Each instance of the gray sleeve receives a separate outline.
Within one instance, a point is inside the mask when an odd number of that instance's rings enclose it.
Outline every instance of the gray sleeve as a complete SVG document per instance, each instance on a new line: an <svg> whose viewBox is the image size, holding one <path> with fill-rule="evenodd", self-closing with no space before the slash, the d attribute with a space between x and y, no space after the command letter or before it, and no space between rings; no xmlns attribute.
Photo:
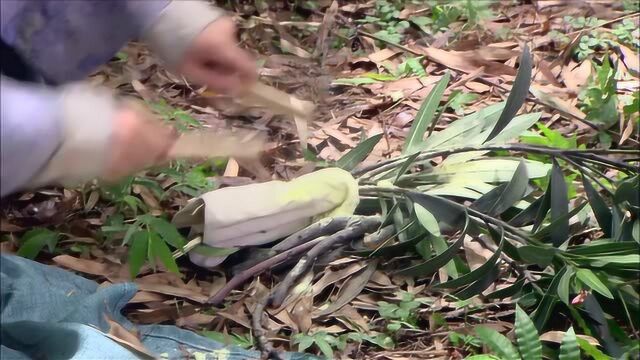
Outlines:
<svg viewBox="0 0 640 360"><path fill-rule="evenodd" d="M101 175L106 165L114 115L116 110L116 101L110 92L104 89L94 88L84 84L74 83L56 89L34 84L20 82L3 76L0 83L0 146L0 197L17 191L48 184L74 185Z"/></svg>
<svg viewBox="0 0 640 360"><path fill-rule="evenodd" d="M60 97L50 89L28 85L2 76L0 85L0 196L4 196L19 189L31 179L48 161L56 150L61 145L62 135L62 129L60 117L61 111Z"/></svg>

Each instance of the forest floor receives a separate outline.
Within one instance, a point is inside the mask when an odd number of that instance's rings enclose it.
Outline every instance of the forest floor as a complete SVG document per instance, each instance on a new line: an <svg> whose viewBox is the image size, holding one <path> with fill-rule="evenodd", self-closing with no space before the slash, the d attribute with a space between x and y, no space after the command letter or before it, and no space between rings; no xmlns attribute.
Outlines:
<svg viewBox="0 0 640 360"><path fill-rule="evenodd" d="M425 98L449 75L435 122L427 124L429 134L441 132L460 119L507 99L512 89L525 44L532 55L532 83L520 114L540 113L535 125L515 136L516 143L571 149L631 150L639 148L639 13L633 2L531 0L527 1L347 1L314 0L297 2L296 6L274 1L231 1L223 4L238 20L241 43L258 58L261 80L318 106L309 130L308 151L302 152L294 123L260 108L245 108L222 96L205 96L204 90L165 70L142 44L132 42L89 80L145 100L156 113L182 130L198 127L250 129L268 133L269 139L264 164L272 171L273 179L290 179L313 170L317 164L334 164L366 139L374 139L357 168L402 156L405 143ZM491 261L496 249L481 242L465 240L456 261L423 279L390 271L428 257L418 249L383 259L349 253L319 261L313 272L303 277L280 309L267 308L264 324L269 341L278 349L301 350L342 358L393 359L462 358L494 349L475 330L479 323L513 339L516 300L514 296L457 298L448 289L433 290L431 281L445 282L458 269L468 273ZM102 284L131 281L128 247L120 245L144 224L147 232L163 238L178 233L166 227L174 214L195 196L218 187L247 184L256 180L231 158L194 163L177 163L165 169L153 169L109 188L95 183L76 189L50 188L19 194L3 201L1 214L2 252L17 253L72 270ZM227 296L223 308L208 306L207 299L225 286L251 254L235 254L213 272L196 267L185 256L177 259L180 275L167 270L166 264L144 265L134 279L141 289L125 310L134 323L166 323L197 331L218 340L245 347L258 346L250 319L258 301L281 281L293 264L285 264L251 278ZM538 328L545 350L558 348L569 325L553 318L551 324ZM520 279L504 261L499 278L481 289L483 295L518 283ZM587 196L577 176L565 171L572 206ZM593 240L604 237L602 229L592 225L571 230L574 238ZM604 345L596 332L580 331L581 338L594 345ZM634 323L620 322L624 337L638 339ZM544 266L532 273L526 284L545 277ZM533 296L517 303L533 307L540 299ZM585 292L570 290L577 307ZM604 177L617 178L617 169L602 170ZM431 166L438 166L446 157L430 158ZM533 180L543 191L549 180ZM457 238L446 235L445 247ZM155 229L153 219L164 219Z"/></svg>

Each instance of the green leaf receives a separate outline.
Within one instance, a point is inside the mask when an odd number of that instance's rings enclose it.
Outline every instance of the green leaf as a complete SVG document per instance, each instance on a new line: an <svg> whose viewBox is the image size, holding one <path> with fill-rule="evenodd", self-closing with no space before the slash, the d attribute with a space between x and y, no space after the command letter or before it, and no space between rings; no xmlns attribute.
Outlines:
<svg viewBox="0 0 640 360"><path fill-rule="evenodd" d="M600 226L606 237L612 237L611 225L612 227L612 214L610 209L600 195L594 188L589 180L584 176L584 175L582 176L583 184L584 188L595 216Z"/></svg>
<svg viewBox="0 0 640 360"><path fill-rule="evenodd" d="M464 242L469 222L468 216L463 230L457 241L444 251L438 255L424 262L398 271L397 275L420 277L425 277L435 272L450 261L456 254Z"/></svg>
<svg viewBox="0 0 640 360"><path fill-rule="evenodd" d="M555 221L563 219L557 226L551 234L551 241L554 246L558 247L568 240L569 236L569 218L567 218L569 201L568 197L567 188L561 168L554 158L550 177L551 195L550 199L551 217Z"/></svg>
<svg viewBox="0 0 640 360"><path fill-rule="evenodd" d="M405 174L411 165L420 154L421 153L417 152L412 155L408 157L400 168L398 169L397 174L395 178L394 183L395 184L397 183L401 176Z"/></svg>
<svg viewBox="0 0 640 360"><path fill-rule="evenodd" d="M497 266L489 269L488 273L479 279L468 286L454 293L453 296L459 299L464 300L469 299L481 293L497 280L500 274L500 270Z"/></svg>
<svg viewBox="0 0 640 360"><path fill-rule="evenodd" d="M440 197L414 191L407 192L407 196L415 203L419 204L433 215L441 226L444 225L452 229L458 229L463 226L466 217L465 208Z"/></svg>
<svg viewBox="0 0 640 360"><path fill-rule="evenodd" d="M351 171L367 157L380 140L384 134L377 134L363 141L357 146L343 156L336 162L336 166L348 171Z"/></svg>
<svg viewBox="0 0 640 360"><path fill-rule="evenodd" d="M488 294L485 297L488 299L503 299L508 297L512 297L519 293L523 287L525 283L525 278L521 278L514 283L514 284Z"/></svg>
<svg viewBox="0 0 640 360"><path fill-rule="evenodd" d="M318 347L323 354L327 359L333 359L333 350L329 344L324 338L320 337L314 337L315 342Z"/></svg>
<svg viewBox="0 0 640 360"><path fill-rule="evenodd" d="M520 64L511 92L507 99L505 107L494 127L484 142L488 142L498 135L509 123L515 116L524 103L528 94L531 80L532 66L532 60L530 55L528 46L526 44L519 62Z"/></svg>
<svg viewBox="0 0 640 360"><path fill-rule="evenodd" d="M495 242L498 243L498 247L494 253L484 264L472 271L458 278L434 286L434 288L440 289L445 288L457 288L471 283L487 275L496 264L500 257L504 243L504 229L501 228L500 234L495 234L494 230L489 226L490 231ZM495 238L499 236L499 240Z"/></svg>
<svg viewBox="0 0 640 360"><path fill-rule="evenodd" d="M591 270L587 269L578 269L576 273L576 277L584 284L593 290L608 298L612 299L614 298L612 294L608 288Z"/></svg>
<svg viewBox="0 0 640 360"><path fill-rule="evenodd" d="M205 256L210 257L221 257L230 255L240 250L239 248L225 248L213 247L206 245L198 245L189 251Z"/></svg>
<svg viewBox="0 0 640 360"><path fill-rule="evenodd" d="M585 354L589 356L594 360L610 360L613 359L605 354L595 346L591 344L586 340L581 338L577 338L577 342L580 348Z"/></svg>
<svg viewBox="0 0 640 360"><path fill-rule="evenodd" d="M143 230L139 230L132 235L132 242L129 248L128 254L128 258L130 273L132 279L137 276L147 257L148 248L149 242L148 232Z"/></svg>
<svg viewBox="0 0 640 360"><path fill-rule="evenodd" d="M418 112L416 117L413 121L409 134L406 138L402 154L410 154L416 151L419 151L423 143L423 137L428 127L435 118L436 120L435 114L450 79L450 74L448 71L434 87L424 100Z"/></svg>
<svg viewBox="0 0 640 360"><path fill-rule="evenodd" d="M429 150L439 149L456 146L469 145L472 138L476 137L488 126L495 123L499 117L500 113L504 108L506 102L502 102L490 105L451 123L443 130L433 134L424 141L423 148ZM477 145L477 143L470 145Z"/></svg>
<svg viewBox="0 0 640 360"><path fill-rule="evenodd" d="M170 223L162 218L154 217L150 220L149 225L153 231L157 232L163 240L173 246L174 248L182 250L186 242L184 238L178 231L175 225Z"/></svg>
<svg viewBox="0 0 640 360"><path fill-rule="evenodd" d="M475 329L476 334L489 349L496 354L503 360L521 360L518 352L509 339L492 328L481 326Z"/></svg>
<svg viewBox="0 0 640 360"><path fill-rule="evenodd" d="M435 236L440 236L440 230L438 222L434 216L430 212L420 205L414 202L414 210L417 218L420 224L431 234Z"/></svg>
<svg viewBox="0 0 640 360"><path fill-rule="evenodd" d="M298 341L298 350L299 352L303 352L308 349L311 345L313 345L314 341L313 337L303 334L297 334L301 336L295 340Z"/></svg>
<svg viewBox="0 0 640 360"><path fill-rule="evenodd" d="M558 296L566 305L570 305L570 301L569 296L571 289L570 287L572 278L573 278L574 272L573 268L567 265L566 270L560 279L558 284L557 291Z"/></svg>
<svg viewBox="0 0 640 360"><path fill-rule="evenodd" d="M46 245L50 252L54 251L59 239L60 234L57 233L45 228L38 228L27 231L19 241L22 243L16 255L30 259L34 259L42 250Z"/></svg>
<svg viewBox="0 0 640 360"><path fill-rule="evenodd" d="M522 259L527 263L539 265L541 268L545 268L550 265L557 251L557 249L550 247L537 246L529 245L523 245L525 246L518 247L517 250Z"/></svg>
<svg viewBox="0 0 640 360"><path fill-rule="evenodd" d="M559 360L580 360L580 350L578 344L577 338L572 326L566 332L561 344L559 351Z"/></svg>
<svg viewBox="0 0 640 360"><path fill-rule="evenodd" d="M524 196L527 190L528 179L526 163L521 160L509 183L500 186L487 193L473 203L472 207L481 212L491 216L499 215L510 208Z"/></svg>
<svg viewBox="0 0 640 360"><path fill-rule="evenodd" d="M516 311L515 332L520 353L523 359L542 359L542 348L538 332L532 321L526 313L520 307L516 305Z"/></svg>
<svg viewBox="0 0 640 360"><path fill-rule="evenodd" d="M464 359L467 360L503 360L499 358L492 355L480 354L476 354L478 355L473 355L465 357Z"/></svg>
<svg viewBox="0 0 640 360"><path fill-rule="evenodd" d="M535 220L537 215L540 211L540 209L544 201L545 197L544 195L537 198L528 207L521 211L515 216L508 221L509 224L516 227L521 227L533 224Z"/></svg>
<svg viewBox="0 0 640 360"><path fill-rule="evenodd" d="M171 251L165 242L157 233L153 232L148 232L149 246L150 251L154 258L159 258L160 260L169 271L180 275L180 272Z"/></svg>

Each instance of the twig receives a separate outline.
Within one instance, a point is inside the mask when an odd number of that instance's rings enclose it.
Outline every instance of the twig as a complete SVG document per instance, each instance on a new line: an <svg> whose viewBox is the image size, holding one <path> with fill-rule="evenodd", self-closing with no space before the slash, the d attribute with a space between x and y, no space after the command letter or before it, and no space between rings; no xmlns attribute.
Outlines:
<svg viewBox="0 0 640 360"><path fill-rule="evenodd" d="M324 239L321 238L312 240L276 255L249 268L241 272L235 276L222 288L214 295L208 299L207 303L213 305L218 305L223 302L227 295L234 289L246 281L250 278L260 274L280 263L290 258L305 252Z"/></svg>
<svg viewBox="0 0 640 360"><path fill-rule="evenodd" d="M335 233L336 232L345 228L349 221L354 217L337 217L333 218L329 218L321 220L289 236L274 246L271 250L278 251L284 251L313 239Z"/></svg>
<svg viewBox="0 0 640 360"><path fill-rule="evenodd" d="M259 301L256 305L252 313L251 325L254 336L256 340L256 347L261 353L261 359L285 360L278 351L274 349L271 343L268 339L267 334L262 325L263 314L269 297L267 296Z"/></svg>

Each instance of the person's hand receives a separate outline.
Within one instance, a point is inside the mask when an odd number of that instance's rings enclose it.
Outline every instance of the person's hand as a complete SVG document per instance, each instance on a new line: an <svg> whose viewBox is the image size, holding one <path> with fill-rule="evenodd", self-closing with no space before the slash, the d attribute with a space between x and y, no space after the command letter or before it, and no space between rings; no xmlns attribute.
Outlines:
<svg viewBox="0 0 640 360"><path fill-rule="evenodd" d="M125 176L130 175L147 167L165 162L169 151L173 145L177 137L175 130L171 127L163 124L160 120L154 119L151 113L136 103L127 103L118 111L114 120L110 151L106 170L102 178L107 181L115 181Z"/></svg>
<svg viewBox="0 0 640 360"><path fill-rule="evenodd" d="M232 19L228 17L222 17L208 25L194 40L187 50L178 71L194 82L205 85L213 91L232 95L240 95L257 80L256 65L250 54L239 47L236 40L236 28Z"/></svg>

